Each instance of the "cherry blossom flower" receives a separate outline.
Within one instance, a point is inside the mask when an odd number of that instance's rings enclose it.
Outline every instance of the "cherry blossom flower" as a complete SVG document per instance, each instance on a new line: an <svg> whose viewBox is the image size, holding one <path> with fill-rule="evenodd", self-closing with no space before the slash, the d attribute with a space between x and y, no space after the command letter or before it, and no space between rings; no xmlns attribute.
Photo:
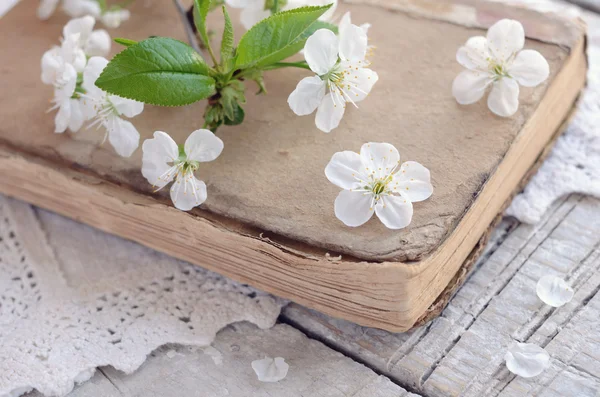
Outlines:
<svg viewBox="0 0 600 397"><path fill-rule="evenodd" d="M241 8L240 20L245 28L249 29L257 23L271 15L271 12L269 8L266 4L266 0L226 0L226 4L234 8ZM322 6L332 4L332 5L319 19L323 21L327 21L330 20L334 13L337 6L337 0L288 0L280 9L280 11L284 11L306 6Z"/></svg>
<svg viewBox="0 0 600 397"><path fill-rule="evenodd" d="M215 136L210 130L200 129L191 133L181 148L176 143L166 132L156 131L152 139L145 140L142 146L143 153L142 162L142 174L157 191L161 189L175 179L170 191L171 200L177 209L188 211L204 202L207 197L207 191L205 183L194 176L194 172L199 168L201 162L207 162L215 160L223 150L224 145L221 139Z"/></svg>
<svg viewBox="0 0 600 397"><path fill-rule="evenodd" d="M356 103L365 99L378 79L378 74L367 67L371 64L366 60L368 40L363 28L350 24L339 30L339 39L331 30L325 29L317 30L306 42L304 49L304 55L309 67L316 75L302 79L288 98L288 103L293 112L298 115L308 115L317 110L315 121L317 128L325 132L329 132L338 126L345 112L346 103L350 103L357 107Z"/></svg>
<svg viewBox="0 0 600 397"><path fill-rule="evenodd" d="M545 303L554 307L559 307L569 302L574 297L574 290L562 279L556 276L548 275L541 278L536 285L536 292L539 298Z"/></svg>
<svg viewBox="0 0 600 397"><path fill-rule="evenodd" d="M93 30L95 23L94 17L88 15L83 17L70 20L63 28L63 37L70 37L75 34L79 34L77 44L84 52L88 57L97 56L107 56L110 51L111 45L111 37L105 29Z"/></svg>
<svg viewBox="0 0 600 397"><path fill-rule="evenodd" d="M109 10L103 13L100 18L104 25L110 28L117 28L125 21L129 20L130 16L130 11L125 9L117 9L113 10Z"/></svg>
<svg viewBox="0 0 600 397"><path fill-rule="evenodd" d="M463 47L458 50L456 57L458 62L467 69L459 74L454 80L452 90L454 96L458 103L464 105L475 103L481 99L490 85L491 91L487 101L489 109L498 116L507 117L511 116L517 111L519 103L519 85L527 87L534 87L545 81L549 75L549 65L545 58L538 52L534 50L523 50L525 39L524 30L522 24L516 20L503 19L491 26L487 33L487 37L479 36L470 38Z"/></svg>
<svg viewBox="0 0 600 397"><path fill-rule="evenodd" d="M122 115L129 118L134 117L142 112L144 107L143 103L109 94L105 92L96 86L95 82L108 63L106 59L99 57L91 57L83 73L83 82L82 86L85 91L81 96L85 114L87 119L95 119L88 128L96 125L105 127L109 141L119 155L124 157L128 157L138 148L140 135L135 127L132 123L121 118Z"/></svg>
<svg viewBox="0 0 600 397"><path fill-rule="evenodd" d="M431 196L433 188L430 182L430 175L429 170L417 162L411 161L400 164L400 154L394 146L388 143L366 143L361 147L360 154L350 151L346 151L335 153L325 169L325 174L329 181L343 189L336 198L334 208L336 217L348 226L355 227L366 223L375 213L385 226L391 229L400 229L410 225L413 213L413 202L423 201Z"/></svg>
<svg viewBox="0 0 600 397"><path fill-rule="evenodd" d="M48 111L58 109L55 119L55 133L61 133L65 132L67 128L74 132L78 131L84 123L84 116L80 104L77 100L72 98L77 84L77 73L71 64L65 64L64 67L57 72L53 79L54 91L54 97L52 100L53 105Z"/></svg>
<svg viewBox="0 0 600 397"><path fill-rule="evenodd" d="M251 365L257 376L259 381L264 382L278 382L286 377L289 369L289 366L282 357L277 357L273 358L265 357L264 359L256 360L252 361Z"/></svg>
<svg viewBox="0 0 600 397"><path fill-rule="evenodd" d="M63 0L62 3L63 10L71 17L80 17L86 15L91 15L95 17L99 17L101 13L100 6L96 0ZM55 11L61 1L62 0L41 0L37 12L38 18L45 20L49 18Z"/></svg>
<svg viewBox="0 0 600 397"><path fill-rule="evenodd" d="M528 378L536 376L542 373L550 364L550 356L544 349L534 344L526 343L520 343L516 342L510 346L505 356L506 365L510 372L522 377Z"/></svg>
<svg viewBox="0 0 600 397"><path fill-rule="evenodd" d="M42 71L41 78L43 83L53 85L58 77L62 77L66 65L71 65L77 73L82 72L86 64L86 56L84 52L79 46L79 33L64 37L61 46L54 46L43 54L41 61L41 67Z"/></svg>

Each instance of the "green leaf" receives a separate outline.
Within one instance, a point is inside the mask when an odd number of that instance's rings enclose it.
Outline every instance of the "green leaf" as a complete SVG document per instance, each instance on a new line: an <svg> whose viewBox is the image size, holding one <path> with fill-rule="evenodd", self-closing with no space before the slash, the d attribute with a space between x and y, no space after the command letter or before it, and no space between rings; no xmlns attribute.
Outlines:
<svg viewBox="0 0 600 397"><path fill-rule="evenodd" d="M210 46L208 31L206 24L206 19L209 12L211 8L211 0L194 0L194 8L193 12L194 22L197 30L200 36L206 47Z"/></svg>
<svg viewBox="0 0 600 397"><path fill-rule="evenodd" d="M245 113L243 109L239 104L235 103L233 117L230 118L229 115L226 115L224 122L225 125L238 125L242 123L244 119L245 115Z"/></svg>
<svg viewBox="0 0 600 397"><path fill-rule="evenodd" d="M98 87L112 94L150 104L166 106L179 106L189 104L211 96L215 93L215 82L213 78L208 76L210 69L199 54L194 51L189 45L174 39L158 37L144 40L127 48L113 58L96 81Z"/></svg>
<svg viewBox="0 0 600 397"><path fill-rule="evenodd" d="M307 38L306 31L319 17L329 9L331 5L319 7L302 7L274 14L258 23L248 30L240 40L237 50L236 69L242 69L264 66L284 59L296 53L302 49Z"/></svg>
<svg viewBox="0 0 600 397"><path fill-rule="evenodd" d="M114 38L114 41L117 43L127 47L139 43L136 41L124 38Z"/></svg>
<svg viewBox="0 0 600 397"><path fill-rule="evenodd" d="M221 64L226 66L229 61L233 55L233 51L234 35L232 22L224 5L221 9L223 10L225 23L221 45Z"/></svg>
<svg viewBox="0 0 600 397"><path fill-rule="evenodd" d="M336 34L338 34L338 26L324 21L317 20L307 28L303 35L303 39L307 39L318 30L321 29L328 29L335 33Z"/></svg>

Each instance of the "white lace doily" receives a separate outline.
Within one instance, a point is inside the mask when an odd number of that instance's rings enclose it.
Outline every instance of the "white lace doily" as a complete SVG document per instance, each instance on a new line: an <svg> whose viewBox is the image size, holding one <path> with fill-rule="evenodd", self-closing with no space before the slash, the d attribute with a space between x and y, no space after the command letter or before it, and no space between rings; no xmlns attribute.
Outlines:
<svg viewBox="0 0 600 397"><path fill-rule="evenodd" d="M273 325L284 302L195 266L179 261L138 245L44 211L38 212L47 230L42 230L30 206L0 196L0 396L18 396L34 388L47 396L61 396L71 391L74 384L91 378L97 366L110 365L129 374L137 369L151 351L167 343L206 346L210 344L219 330L230 323L247 320L265 329Z"/></svg>
<svg viewBox="0 0 600 397"><path fill-rule="evenodd" d="M582 10L574 6L549 0L512 0L509 2L524 4L542 11L552 11L571 16L579 16L588 23L588 58L589 62L588 85L583 94L575 116L567 130L558 140L551 153L521 194L517 195L506 213L513 216L526 223L537 223L554 201L565 195L576 192L600 197L600 15Z"/></svg>

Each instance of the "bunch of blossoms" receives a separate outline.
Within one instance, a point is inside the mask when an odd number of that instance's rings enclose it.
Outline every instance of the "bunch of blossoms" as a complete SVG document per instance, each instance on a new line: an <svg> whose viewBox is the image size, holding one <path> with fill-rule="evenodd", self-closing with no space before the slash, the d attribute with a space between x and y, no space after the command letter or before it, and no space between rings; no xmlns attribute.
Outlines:
<svg viewBox="0 0 600 397"><path fill-rule="evenodd" d="M366 57L368 47L367 32L368 25L361 27L351 24L349 13L343 17L339 27L326 21L333 11L335 4L295 7L303 4L275 0L272 8L252 25L235 46L233 26L225 5L221 6L225 22L219 54L212 47L206 22L208 14L217 5L209 0L195 0L192 11L195 27L207 54L201 54L185 43L167 37L152 37L138 42L130 39L118 39L119 43L127 47L110 61L96 81L96 86L108 93L152 105L167 106L181 106L207 99L203 128L190 135L184 146L180 146L164 132L159 131L143 145L143 174L157 190L175 179L170 196L178 209L188 210L202 203L206 198L206 186L193 175L200 168L201 162L214 160L222 150L222 141L213 135L221 125L239 125L244 121L245 83L253 80L259 87L259 95L266 92L263 74L271 70L294 67L313 71L318 74L311 79L318 88L314 90L314 99L306 95L301 99L310 102L302 111L313 110L322 102L317 119L319 128L329 131L339 124L346 103L355 103L363 100L377 80L377 74L369 69ZM304 49L306 61L286 61ZM325 117L320 115L330 111L332 115ZM326 42L318 43L324 37Z"/></svg>
<svg viewBox="0 0 600 397"><path fill-rule="evenodd" d="M101 21L106 26L110 28L118 28L122 23L130 18L130 11L124 8L133 1L126 1L121 4L116 4L109 7L105 0L41 0L37 12L38 17L43 20L50 18L57 8L60 3L62 3L62 8L64 12L72 18L76 18L89 15Z"/></svg>
<svg viewBox="0 0 600 397"><path fill-rule="evenodd" d="M138 102L109 95L95 86L95 81L108 61L104 58L110 51L110 37L105 30L93 30L95 20L90 15L67 22L64 28L61 46L55 46L43 54L41 62L42 72L41 76L42 82L54 87L53 105L50 110L58 110L55 119L55 133L63 133L68 129L72 132L77 132L87 120L95 120L90 124L104 127L109 140L119 155L129 157L139 145L139 134L131 123L122 119L121 115L132 117L142 112L143 104Z"/></svg>

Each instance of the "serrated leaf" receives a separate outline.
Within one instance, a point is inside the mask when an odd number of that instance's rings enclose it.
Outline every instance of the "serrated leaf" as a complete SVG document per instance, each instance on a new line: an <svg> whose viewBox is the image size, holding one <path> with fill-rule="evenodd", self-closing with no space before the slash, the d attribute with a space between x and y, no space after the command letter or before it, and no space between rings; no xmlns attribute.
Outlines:
<svg viewBox="0 0 600 397"><path fill-rule="evenodd" d="M210 45L207 26L206 25L206 19L209 12L211 8L211 0L194 0L194 9L193 11L194 23L199 34L206 47Z"/></svg>
<svg viewBox="0 0 600 397"><path fill-rule="evenodd" d="M128 47L132 45L137 44L138 42L133 40L122 38L114 38L114 40L115 42L124 46Z"/></svg>
<svg viewBox="0 0 600 397"><path fill-rule="evenodd" d="M336 34L338 34L338 26L328 22L317 20L307 28L302 37L306 40L319 29L326 29L330 30Z"/></svg>
<svg viewBox="0 0 600 397"><path fill-rule="evenodd" d="M199 54L194 51L189 45L174 39L158 37L144 40L127 48L112 59L97 80L96 85L100 88L112 94L150 104L166 106L179 106L189 104L211 96L215 93L215 80L207 75L210 69Z"/></svg>
<svg viewBox="0 0 600 397"><path fill-rule="evenodd" d="M260 67L280 61L296 53L303 48L305 42L308 37L304 34L310 26L324 13L329 9L331 5L319 7L303 7L277 13L261 21L248 30L240 40L237 50L236 69L242 69Z"/></svg>
<svg viewBox="0 0 600 397"><path fill-rule="evenodd" d="M225 22L222 39L221 46L221 64L226 66L229 61L233 55L233 51L234 35L233 26L230 18L225 6L222 6L224 17Z"/></svg>

